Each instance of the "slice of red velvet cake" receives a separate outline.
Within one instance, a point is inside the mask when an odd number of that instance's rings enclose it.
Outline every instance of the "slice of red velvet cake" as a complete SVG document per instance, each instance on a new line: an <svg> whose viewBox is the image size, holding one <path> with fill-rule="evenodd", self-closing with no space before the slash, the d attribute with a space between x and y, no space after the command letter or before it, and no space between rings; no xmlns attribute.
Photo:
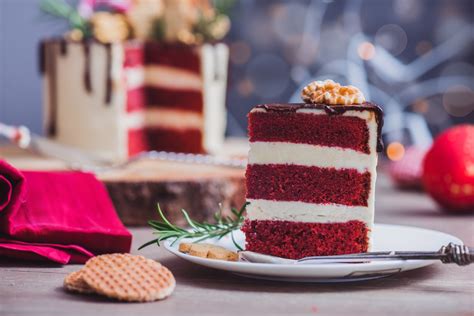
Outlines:
<svg viewBox="0 0 474 316"><path fill-rule="evenodd" d="M271 104L259 105L249 113L249 134L250 144L249 161L246 173L247 199L247 217L243 227L246 238L246 250L293 259L317 255L330 255L365 252L370 248L370 236L374 215L374 194L376 174L377 154L383 147L381 142L382 112L378 106L365 101L359 90L354 87L343 87L331 81L312 83L303 90L304 104Z"/></svg>

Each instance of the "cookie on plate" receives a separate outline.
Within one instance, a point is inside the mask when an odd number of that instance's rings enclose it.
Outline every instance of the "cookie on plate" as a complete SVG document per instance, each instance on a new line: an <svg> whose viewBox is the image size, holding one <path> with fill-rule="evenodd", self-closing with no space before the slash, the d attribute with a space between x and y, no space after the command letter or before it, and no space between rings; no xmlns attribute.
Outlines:
<svg viewBox="0 0 474 316"><path fill-rule="evenodd" d="M181 243L179 246L179 251L193 256L211 259L215 259L229 261L238 261L239 257L237 253L229 250L225 248L215 245L204 243Z"/></svg>

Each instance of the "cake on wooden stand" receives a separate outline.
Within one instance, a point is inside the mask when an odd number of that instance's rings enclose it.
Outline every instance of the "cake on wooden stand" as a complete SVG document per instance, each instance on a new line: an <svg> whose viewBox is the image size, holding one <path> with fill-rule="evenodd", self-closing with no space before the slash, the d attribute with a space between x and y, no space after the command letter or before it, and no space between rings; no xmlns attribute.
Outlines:
<svg viewBox="0 0 474 316"><path fill-rule="evenodd" d="M43 79L45 112L44 119L45 134L53 140L114 161L123 161L142 152L157 151L188 153L222 153L226 124L225 100L229 49L221 40L229 30L230 22L226 14L207 0L192 1L152 0L81 2L76 9L63 1L48 0L41 4L42 11L68 20L71 30L59 38L46 39L40 43L39 58ZM143 225L157 216L157 202L170 218L179 222L183 208L196 218L207 221L218 208L240 207L244 202L244 171L230 168L192 165L159 161L140 161L120 170L115 170L97 175L106 185L122 221L128 225Z"/></svg>
<svg viewBox="0 0 474 316"><path fill-rule="evenodd" d="M229 29L229 17L214 9L210 1L135 0L130 2L129 7L112 2L91 4L84 14L82 6L76 9L61 1L50 0L41 9L56 16L68 12L63 18L68 20L73 28L62 37L41 41L39 51L40 69L43 77L45 113L44 118L45 134L60 143L78 148L114 160L123 160L144 151L156 150L160 151L194 153L216 153L223 144L226 125L225 99L226 95L228 60L229 51L227 45L219 41ZM100 11L106 6L107 11Z"/></svg>

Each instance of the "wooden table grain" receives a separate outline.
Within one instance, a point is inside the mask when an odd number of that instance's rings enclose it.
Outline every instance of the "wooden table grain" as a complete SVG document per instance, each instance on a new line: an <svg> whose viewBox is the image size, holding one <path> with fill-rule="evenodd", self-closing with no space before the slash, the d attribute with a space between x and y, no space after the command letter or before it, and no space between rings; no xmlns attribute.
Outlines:
<svg viewBox="0 0 474 316"><path fill-rule="evenodd" d="M121 303L95 296L72 295L63 290L62 281L68 273L79 269L81 265L60 266L56 265L11 261L4 258L0 260L0 315L88 315L92 314L111 315L312 315L474 315L474 266L462 267L437 263L428 267L403 273L387 278L363 282L332 284L308 284L255 280L191 264L171 255L161 248L149 247L137 252L137 247L152 237L150 228L130 228L133 235L133 252L159 261L170 269L176 277L177 285L172 296L163 301L148 303ZM456 216L440 212L430 198L419 192L404 192L394 189L387 178L382 173L378 179L376 197L376 222L416 226L438 230L458 236L470 245L474 245L474 216Z"/></svg>

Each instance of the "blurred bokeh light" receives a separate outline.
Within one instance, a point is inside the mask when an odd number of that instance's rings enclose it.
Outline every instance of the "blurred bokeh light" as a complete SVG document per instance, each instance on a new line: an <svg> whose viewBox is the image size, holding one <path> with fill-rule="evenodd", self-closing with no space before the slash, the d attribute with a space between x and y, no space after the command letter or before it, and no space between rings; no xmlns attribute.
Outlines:
<svg viewBox="0 0 474 316"><path fill-rule="evenodd" d="M299 89L310 80L327 78L359 86L369 99L381 105L385 110L387 122L383 137L390 146L391 159L397 159L404 147L412 145L428 146L436 134L454 124L474 121L474 39L472 31L474 16L474 1L468 0L441 1L383 0L350 0L328 1L317 0L289 1L280 0L271 2L246 0L236 2L232 15L232 28L228 39L231 49L230 83L228 97L228 105L230 114L228 134L244 136L246 132L246 113L257 103L299 101Z"/></svg>

